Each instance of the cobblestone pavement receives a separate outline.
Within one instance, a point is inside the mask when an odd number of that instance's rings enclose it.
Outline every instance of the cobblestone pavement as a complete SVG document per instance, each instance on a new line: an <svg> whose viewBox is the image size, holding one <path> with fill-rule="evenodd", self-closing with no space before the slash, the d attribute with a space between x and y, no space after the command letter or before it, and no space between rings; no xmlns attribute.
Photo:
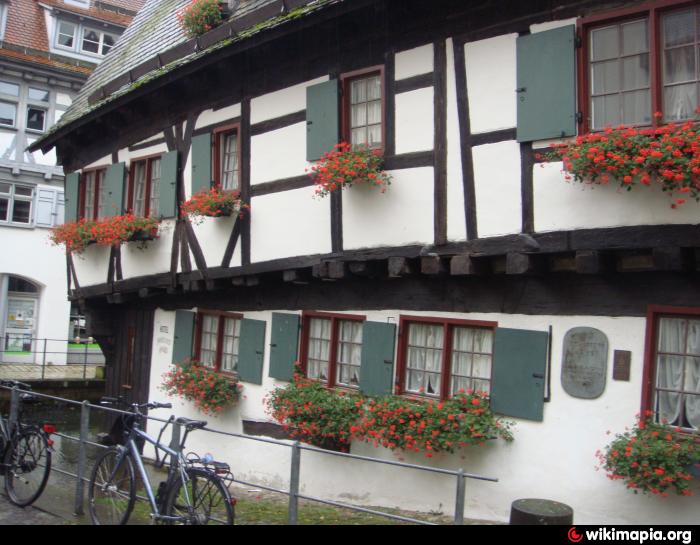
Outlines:
<svg viewBox="0 0 700 545"><path fill-rule="evenodd" d="M87 364L87 366L74 364L76 365L48 365L44 367L43 380L79 380L84 378L91 380L96 378L96 369L104 366ZM0 379L11 380L42 380L42 366L35 364L18 364L0 363Z"/></svg>

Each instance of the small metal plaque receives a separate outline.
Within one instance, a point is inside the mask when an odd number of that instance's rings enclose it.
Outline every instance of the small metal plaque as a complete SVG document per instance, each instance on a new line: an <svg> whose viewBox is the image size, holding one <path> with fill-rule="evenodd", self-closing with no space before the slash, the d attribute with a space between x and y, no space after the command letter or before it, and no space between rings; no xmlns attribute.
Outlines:
<svg viewBox="0 0 700 545"><path fill-rule="evenodd" d="M605 389L607 373L608 349L608 340L605 334L599 330L592 328L580 327L569 330L564 339L562 371L562 385L565 391L573 397L585 399L594 399L600 397Z"/></svg>
<svg viewBox="0 0 700 545"><path fill-rule="evenodd" d="M617 381L630 381L631 375L631 351L614 350L613 379Z"/></svg>

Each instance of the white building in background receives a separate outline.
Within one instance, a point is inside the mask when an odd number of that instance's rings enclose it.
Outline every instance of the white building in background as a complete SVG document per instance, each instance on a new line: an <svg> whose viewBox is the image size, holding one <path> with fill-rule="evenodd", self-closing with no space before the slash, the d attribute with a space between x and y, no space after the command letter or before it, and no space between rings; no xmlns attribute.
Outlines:
<svg viewBox="0 0 700 545"><path fill-rule="evenodd" d="M91 72L100 63L142 5L144 0L85 1L77 0L14 0L0 3L0 249L0 362L66 363L66 339L80 333L76 318L77 331L70 324L71 303L66 299L67 287L65 252L60 248L50 246L47 229L63 222L64 212L63 169L56 163L56 153L27 152L26 148L49 130L60 119Z"/></svg>

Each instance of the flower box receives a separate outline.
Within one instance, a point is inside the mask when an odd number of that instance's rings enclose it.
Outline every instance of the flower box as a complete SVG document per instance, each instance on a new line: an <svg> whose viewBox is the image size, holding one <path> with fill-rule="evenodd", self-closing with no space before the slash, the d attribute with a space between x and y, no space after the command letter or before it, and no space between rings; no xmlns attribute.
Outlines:
<svg viewBox="0 0 700 545"><path fill-rule="evenodd" d="M212 189L201 191L195 194L181 206L181 216L188 217L195 223L201 223L205 217L230 217L234 215L238 215L242 217L251 207L243 203L238 192L221 190L220 186L216 185Z"/></svg>
<svg viewBox="0 0 700 545"><path fill-rule="evenodd" d="M113 246L132 241L145 242L157 238L160 221L152 218L144 218L128 214L121 216L116 216L98 220L88 220L82 219L76 222L69 223L53 228L50 232L50 240L55 245L62 245L71 253L82 253L89 245L94 244L102 246Z"/></svg>
<svg viewBox="0 0 700 545"><path fill-rule="evenodd" d="M128 240L130 242L143 242L155 240L158 236L157 229L152 229L148 230L140 230L136 231L132 234Z"/></svg>
<svg viewBox="0 0 700 545"><path fill-rule="evenodd" d="M320 160L308 169L316 187L316 196L323 197L335 191L351 187L355 185L363 185L379 188L381 193L385 192L392 179L390 174L382 170L383 158L379 150L371 150L367 148L354 148L344 141L335 146L333 150L323 155Z"/></svg>

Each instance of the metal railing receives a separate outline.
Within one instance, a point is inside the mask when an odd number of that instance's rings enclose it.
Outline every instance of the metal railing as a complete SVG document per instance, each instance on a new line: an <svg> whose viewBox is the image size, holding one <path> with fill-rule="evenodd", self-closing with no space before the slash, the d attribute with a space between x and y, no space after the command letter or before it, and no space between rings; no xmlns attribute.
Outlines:
<svg viewBox="0 0 700 545"><path fill-rule="evenodd" d="M285 490L234 478L233 482L288 496L288 524L294 525L298 524L299 500L304 500L373 515L402 522L424 525L436 525L435 523L350 504L307 495L301 493L301 472L302 452L307 451L323 455L343 458L455 477L455 507L453 521L455 525L464 525L464 512L466 497L466 479L498 483L498 479L465 472L463 469L450 470L326 450L304 445L297 441L292 443L278 440L203 428L202 432L291 448L289 489ZM80 443L76 475L57 468L51 470L76 479L75 502L74 511L76 515L84 515L85 484L90 481L86 476L86 447L91 446L105 449L110 447L88 441L91 412L95 410L118 414L131 414L120 410L91 404L87 401L79 402L32 391L33 396L81 407L80 430L78 437L56 433L61 438ZM20 394L26 392L16 387L11 389L0 385L0 389L11 390L10 417L11 423L16 423L20 413ZM170 421L173 428L169 448L180 452L180 441L183 426L174 421ZM164 423L169 420L148 416L148 420ZM139 497L143 501L147 500L143 497Z"/></svg>
<svg viewBox="0 0 700 545"><path fill-rule="evenodd" d="M8 333L5 337L3 345L4 349L0 351L0 363L23 365L21 364L41 366L41 379L45 380L47 367L53 366L51 356L65 356L66 365L74 367L81 365L83 369L83 380L87 380L87 367L93 365L104 365L105 361L102 351L94 346L95 342L92 337L85 338L63 339L39 338L22 337L18 334ZM10 340L13 336L21 341L22 347L10 348ZM22 377L6 377L19 379ZM59 363L56 368L64 365Z"/></svg>

